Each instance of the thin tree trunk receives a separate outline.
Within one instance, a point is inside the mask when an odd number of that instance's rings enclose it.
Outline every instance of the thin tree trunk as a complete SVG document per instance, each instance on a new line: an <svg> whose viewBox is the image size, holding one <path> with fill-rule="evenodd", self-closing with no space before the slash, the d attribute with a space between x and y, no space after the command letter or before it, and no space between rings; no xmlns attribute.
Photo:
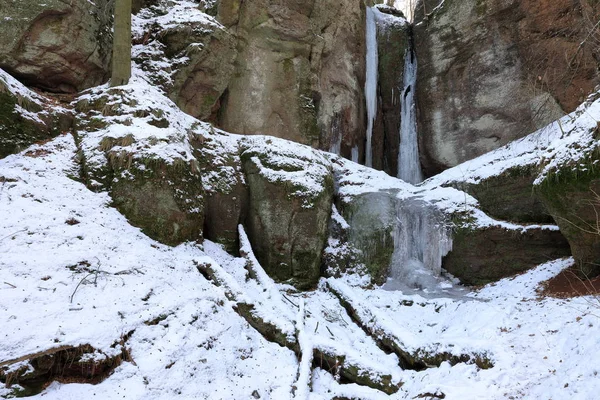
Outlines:
<svg viewBox="0 0 600 400"><path fill-rule="evenodd" d="M113 42L112 72L110 86L113 87L127 84L131 76L131 22L132 0L115 0L115 14Z"/></svg>

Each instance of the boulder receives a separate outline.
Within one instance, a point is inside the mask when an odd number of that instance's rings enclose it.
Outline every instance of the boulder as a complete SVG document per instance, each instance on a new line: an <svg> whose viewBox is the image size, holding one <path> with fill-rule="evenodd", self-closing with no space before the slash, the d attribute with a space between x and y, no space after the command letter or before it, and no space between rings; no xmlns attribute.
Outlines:
<svg viewBox="0 0 600 400"><path fill-rule="evenodd" d="M477 199L480 209L495 219L519 223L555 224L555 222L544 203L534 191L534 182L539 173L539 166L534 164L516 166L506 169L499 174L490 176L480 180L475 183L456 181L445 184L463 191Z"/></svg>
<svg viewBox="0 0 600 400"><path fill-rule="evenodd" d="M539 128L558 118L565 112L571 112L598 83L597 69L598 62L597 46L588 34L593 30L590 21L597 21L598 2L550 0L508 0L504 1L470 0L421 0L416 11L415 40L419 69L417 96L419 112L420 145L425 172L429 176L502 146Z"/></svg>
<svg viewBox="0 0 600 400"><path fill-rule="evenodd" d="M193 154L199 164L205 200L204 209L204 238L223 245L229 253L237 255L240 247L239 242L238 225L244 222L248 206L248 189L245 179L239 152L238 138L211 129L211 134L204 134L200 129L190 132L190 143L193 148Z"/></svg>
<svg viewBox="0 0 600 400"><path fill-rule="evenodd" d="M47 99L31 91L5 72L0 69L0 158L16 153L37 142L53 138L63 132L70 130L73 120L72 115L66 110L53 104Z"/></svg>
<svg viewBox="0 0 600 400"><path fill-rule="evenodd" d="M301 289L314 287L320 276L321 258L326 242L328 231L328 223L333 202L333 179L330 163L321 155L303 146L291 146L288 142L260 136L243 138L240 142L241 161L249 190L249 198L246 222L247 232L257 258L268 274L277 281L290 283Z"/></svg>
<svg viewBox="0 0 600 400"><path fill-rule="evenodd" d="M295 0L274 1L264 0L245 2L230 0L219 3L219 20L237 35L239 52L235 64L235 72L224 97L218 121L220 127L228 131L241 134L265 134L341 153L350 158L353 148L357 152L364 152L364 99L365 9L362 0L336 0L299 2Z"/></svg>
<svg viewBox="0 0 600 400"><path fill-rule="evenodd" d="M389 275L395 247L393 234L397 219L396 212L396 199L397 191L383 191L379 192L366 192L338 202L337 206L349 225L347 237L350 245L360 251L360 260L365 266L373 281L379 284L383 284Z"/></svg>
<svg viewBox="0 0 600 400"><path fill-rule="evenodd" d="M112 44L112 3L108 0L98 0L94 1L78 0L68 2L57 0L38 2L8 0L0 2L0 32L11 32L0 36L0 67L28 85L39 87L52 92L76 92L102 83L108 79L109 75Z"/></svg>

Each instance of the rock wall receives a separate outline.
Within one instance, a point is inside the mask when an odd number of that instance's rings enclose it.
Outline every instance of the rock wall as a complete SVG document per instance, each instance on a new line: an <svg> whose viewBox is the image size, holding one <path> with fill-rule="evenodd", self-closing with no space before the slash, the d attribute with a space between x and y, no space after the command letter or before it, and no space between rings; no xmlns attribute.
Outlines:
<svg viewBox="0 0 600 400"><path fill-rule="evenodd" d="M58 0L49 0L42 2L20 1L1 1L0 6L0 32L0 67L27 84L56 92L76 92L103 83L109 76L112 40L112 4L110 0L97 0L93 2L85 0L64 1Z"/></svg>
<svg viewBox="0 0 600 400"><path fill-rule="evenodd" d="M416 11L415 39L419 65L418 93L417 100L420 113L420 142L422 163L428 176L499 147L544 126L565 112L570 112L585 99L597 82L598 48L595 35L588 35L593 31L599 6L585 0L512 0L494 1L468 0L421 0Z"/></svg>
<svg viewBox="0 0 600 400"><path fill-rule="evenodd" d="M362 0L285 1L263 0L244 2L237 0L224 0L219 3L219 20L238 36L238 52L234 76L229 85L220 111L219 124L225 130L242 134L266 134L329 150L335 148L348 158L353 148L358 147L360 153L364 153L364 100L365 8Z"/></svg>

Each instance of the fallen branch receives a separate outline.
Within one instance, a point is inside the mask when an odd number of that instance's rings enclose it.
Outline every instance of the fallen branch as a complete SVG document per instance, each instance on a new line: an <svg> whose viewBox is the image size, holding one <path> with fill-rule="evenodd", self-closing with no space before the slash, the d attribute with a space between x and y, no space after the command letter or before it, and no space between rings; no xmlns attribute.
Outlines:
<svg viewBox="0 0 600 400"><path fill-rule="evenodd" d="M409 369L418 371L433 367L438 367L443 362L448 362L452 365L460 363L473 363L484 370L494 366L488 356L477 354L463 354L457 355L446 352L438 352L421 349L411 351L407 349L402 340L393 333L385 330L378 321L377 315L353 296L352 289L343 283L329 279L326 286L338 299L340 303L346 310L353 321L362 328L365 333L374 339L379 348L389 354L394 353L400 358L400 366L404 369Z"/></svg>

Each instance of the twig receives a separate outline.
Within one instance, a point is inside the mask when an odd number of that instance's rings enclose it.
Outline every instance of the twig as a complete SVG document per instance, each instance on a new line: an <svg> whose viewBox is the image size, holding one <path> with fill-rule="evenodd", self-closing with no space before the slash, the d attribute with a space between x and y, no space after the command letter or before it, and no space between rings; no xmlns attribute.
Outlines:
<svg viewBox="0 0 600 400"><path fill-rule="evenodd" d="M1 238L0 237L0 241L1 241L7 238L22 232L24 232L28 229L23 229L18 231Z"/></svg>
<svg viewBox="0 0 600 400"><path fill-rule="evenodd" d="M13 287L11 288L16 288L18 287L8 282L4 281L3 283L7 285Z"/></svg>
<svg viewBox="0 0 600 400"><path fill-rule="evenodd" d="M91 275L95 274L95 270L94 272L89 273L83 278L80 281L77 285L75 289L70 297L70 301L72 304L74 296L76 293L79 287L84 281L85 280Z"/></svg>

